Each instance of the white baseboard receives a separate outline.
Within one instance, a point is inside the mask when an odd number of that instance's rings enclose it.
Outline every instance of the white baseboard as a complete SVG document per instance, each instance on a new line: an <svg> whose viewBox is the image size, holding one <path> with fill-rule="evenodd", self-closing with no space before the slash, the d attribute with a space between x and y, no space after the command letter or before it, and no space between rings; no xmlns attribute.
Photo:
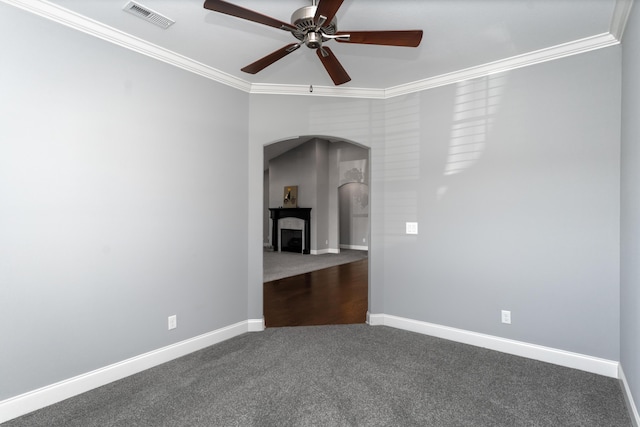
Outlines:
<svg viewBox="0 0 640 427"><path fill-rule="evenodd" d="M619 366L619 377L622 384L623 392L630 418L634 427L640 427L640 415L637 407L634 401L633 396L630 389L626 378L623 371L622 366Z"/></svg>
<svg viewBox="0 0 640 427"><path fill-rule="evenodd" d="M250 319L168 346L68 379L5 400L0 402L0 424L7 421L99 387L145 370L248 332L264 330L264 319Z"/></svg>
<svg viewBox="0 0 640 427"><path fill-rule="evenodd" d="M372 314L367 311L366 319L366 323L372 326L385 325L384 321L385 315L383 314Z"/></svg>
<svg viewBox="0 0 640 427"><path fill-rule="evenodd" d="M325 254L329 253L334 254L338 254L340 253L340 249L339 249L327 248L329 249L312 250L311 249L310 254L315 255ZM347 249L368 250L368 248L366 247L355 247L351 248L345 248ZM340 247L344 249L343 245Z"/></svg>
<svg viewBox="0 0 640 427"><path fill-rule="evenodd" d="M338 254L340 253L340 249L327 248L329 249L310 250L310 254L313 255L318 255L330 253L333 254ZM364 246L360 247L345 247L345 245L341 245L341 248L346 249L367 250L368 250L368 247Z"/></svg>
<svg viewBox="0 0 640 427"><path fill-rule="evenodd" d="M371 326L383 325L472 345L532 359L580 370L614 378L619 378L619 362L528 343L503 338L439 325L390 315L368 313L367 321Z"/></svg>
<svg viewBox="0 0 640 427"><path fill-rule="evenodd" d="M134 374L245 333L264 331L264 319L250 319L156 350L11 398L0 402L0 424L7 421ZM622 369L618 362L512 340L385 314L372 314L367 311L367 323L372 326L383 325L503 352L620 379L623 385L624 392L634 427L640 427L640 417Z"/></svg>
<svg viewBox="0 0 640 427"><path fill-rule="evenodd" d="M248 332L263 332L266 326L264 318L261 319L250 319L247 321L248 327Z"/></svg>
<svg viewBox="0 0 640 427"><path fill-rule="evenodd" d="M342 249L344 249L359 250L368 251L368 246L362 245L353 245L341 244L338 246Z"/></svg>

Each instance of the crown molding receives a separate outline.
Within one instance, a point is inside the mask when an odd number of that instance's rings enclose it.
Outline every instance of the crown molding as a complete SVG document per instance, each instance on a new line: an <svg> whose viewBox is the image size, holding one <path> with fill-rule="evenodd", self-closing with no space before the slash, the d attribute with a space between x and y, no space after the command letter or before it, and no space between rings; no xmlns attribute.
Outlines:
<svg viewBox="0 0 640 427"><path fill-rule="evenodd" d="M618 44L618 40L608 32L598 35L535 51L450 73L390 88L385 91L385 98L389 98L430 89L472 79L512 70L558 59Z"/></svg>
<svg viewBox="0 0 640 427"><path fill-rule="evenodd" d="M372 99L384 99L427 90L459 82L567 57L619 44L633 4L633 0L616 0L609 32L554 46L481 65L385 89L317 86L312 87L304 85L290 85L251 83L179 54L123 32L44 0L0 0L1 1L66 26L172 65L215 81L252 94L320 96Z"/></svg>
<svg viewBox="0 0 640 427"><path fill-rule="evenodd" d="M252 94L302 95L307 96L326 96L356 98L385 99L385 89L341 87L316 86L296 85L264 84L252 84L250 92Z"/></svg>
<svg viewBox="0 0 640 427"><path fill-rule="evenodd" d="M74 29L147 56L232 87L249 92L252 84L244 80L240 79L179 54L118 30L99 22L44 0L0 0L3 2Z"/></svg>
<svg viewBox="0 0 640 427"><path fill-rule="evenodd" d="M633 4L633 0L617 0L615 6L612 19L610 26L610 32L617 40L621 42L623 35Z"/></svg>

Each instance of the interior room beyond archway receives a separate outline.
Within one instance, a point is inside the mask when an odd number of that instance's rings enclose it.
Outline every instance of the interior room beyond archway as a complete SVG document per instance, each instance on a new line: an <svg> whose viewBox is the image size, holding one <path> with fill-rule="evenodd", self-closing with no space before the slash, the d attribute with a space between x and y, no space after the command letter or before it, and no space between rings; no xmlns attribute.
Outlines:
<svg viewBox="0 0 640 427"><path fill-rule="evenodd" d="M292 296L283 294L286 287L296 295L295 305L306 304L317 306L318 301L303 300L303 287L309 288L311 281L324 292L330 292L332 296L320 297L320 290L316 289L314 295L327 303L326 313L311 313L312 309L306 310L305 319L296 319L285 325L344 323L364 322L366 316L368 288L367 259L369 244L369 150L350 142L322 137L310 136L296 138L265 146L264 159L263 243L265 251L263 278L265 285L265 322L269 326L270 298L286 298L293 304ZM352 271L348 274L337 270L321 279L317 272L310 276L311 272L327 268L348 269L345 265L365 260L358 265L358 272ZM342 300L342 312L330 313L333 298ZM299 285L292 283L292 276L308 274ZM343 277L333 283L329 283L333 277ZM348 289L350 284L358 289ZM346 297L352 302L344 303ZM355 263L348 268L357 268Z"/></svg>

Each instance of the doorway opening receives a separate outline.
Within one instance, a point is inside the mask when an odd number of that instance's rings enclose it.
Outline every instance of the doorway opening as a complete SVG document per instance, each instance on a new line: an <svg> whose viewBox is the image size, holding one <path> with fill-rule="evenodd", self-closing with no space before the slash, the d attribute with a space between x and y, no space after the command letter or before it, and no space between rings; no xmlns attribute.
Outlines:
<svg viewBox="0 0 640 427"><path fill-rule="evenodd" d="M369 280L368 274L369 224L369 149L349 141L319 136L305 136L264 146L263 267L263 310L266 327L361 323L365 323L368 306ZM293 227L281 217L285 204L291 200L286 197L292 188L296 188L296 205L287 210L288 216L297 216L297 209L311 211L309 242L305 242L306 235L298 236L291 232L300 227ZM306 247L301 253L298 246L302 244Z"/></svg>

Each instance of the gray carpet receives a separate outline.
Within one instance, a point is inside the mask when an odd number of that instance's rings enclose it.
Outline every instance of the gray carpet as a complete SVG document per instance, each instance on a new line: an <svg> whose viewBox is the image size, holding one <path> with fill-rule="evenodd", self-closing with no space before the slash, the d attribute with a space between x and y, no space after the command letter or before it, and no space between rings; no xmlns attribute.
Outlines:
<svg viewBox="0 0 640 427"><path fill-rule="evenodd" d="M24 426L401 426L631 426L618 380L382 326L344 325L268 329L263 332L246 334L6 423L6 427Z"/></svg>
<svg viewBox="0 0 640 427"><path fill-rule="evenodd" d="M342 249L339 254L305 255L299 253L264 251L263 264L263 282L268 282L279 279L309 272L356 261L367 258L368 251L350 250Z"/></svg>

